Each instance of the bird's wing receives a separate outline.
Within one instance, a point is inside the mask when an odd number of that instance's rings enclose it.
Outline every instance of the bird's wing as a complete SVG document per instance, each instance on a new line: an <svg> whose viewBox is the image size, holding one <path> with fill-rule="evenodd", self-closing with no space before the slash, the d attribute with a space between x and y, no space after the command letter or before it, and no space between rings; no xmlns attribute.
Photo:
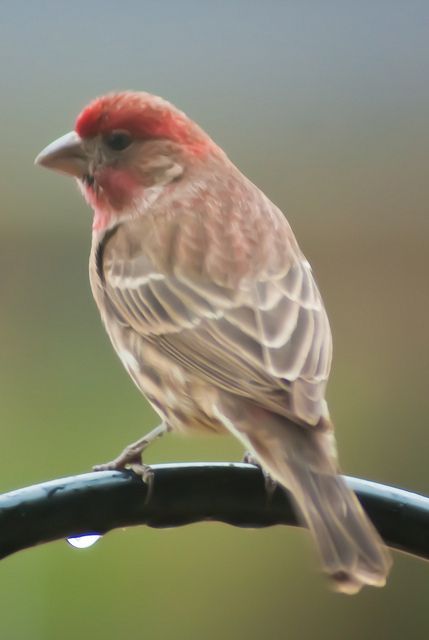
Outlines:
<svg viewBox="0 0 429 640"><path fill-rule="evenodd" d="M241 278L237 282L217 274L225 271L226 257L213 258L204 241L199 244L204 248L198 270L185 269L180 261L168 272L156 265L156 257L143 251L124 251L124 239L129 231L124 230L120 239L113 237L106 247L104 261L105 288L111 311L138 333L154 342L160 350L197 377L221 388L252 399L259 404L313 425L320 417L331 358L331 336L326 313L309 265L297 247L295 239L281 249L287 258L280 261L275 256L270 258L271 267L275 262L275 269L266 268L249 278ZM187 224L176 230L175 245L176 258L181 253L189 257L185 244L197 246L188 236ZM136 232L134 228L131 242L135 244Z"/></svg>

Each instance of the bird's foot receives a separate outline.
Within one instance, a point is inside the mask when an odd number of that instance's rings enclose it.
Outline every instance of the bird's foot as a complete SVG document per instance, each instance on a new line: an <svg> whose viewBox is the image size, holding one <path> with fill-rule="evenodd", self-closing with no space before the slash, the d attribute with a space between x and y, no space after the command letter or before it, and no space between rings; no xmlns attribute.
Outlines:
<svg viewBox="0 0 429 640"><path fill-rule="evenodd" d="M143 463L142 459L141 452L136 453L134 449L133 451L131 445L125 448L123 452L118 457L111 461L103 464L95 465L92 470L96 471L119 470L129 469L137 475L141 477L142 481L147 485L147 491L145 501L145 503L149 502L153 492L154 484L154 472L151 466Z"/></svg>
<svg viewBox="0 0 429 640"><path fill-rule="evenodd" d="M142 455L143 451L156 439L163 435L168 429L168 425L163 422L150 432L135 442L129 445L113 460L103 464L93 466L93 471L122 470L128 468L141 477L143 481L149 486L148 497L150 496L153 480L154 473L152 469L149 465L143 464Z"/></svg>
<svg viewBox="0 0 429 640"><path fill-rule="evenodd" d="M132 470L135 474L141 477L143 481L148 487L146 499L146 503L150 498L153 490L154 472L152 468L148 465L143 463L142 454L141 442L140 440L138 448L135 443L126 447L121 453L121 454L111 461L103 464L95 465L92 470L96 471L119 470L128 469Z"/></svg>
<svg viewBox="0 0 429 640"><path fill-rule="evenodd" d="M272 477L262 466L254 455L250 452L246 452L243 457L243 461L244 463L253 465L259 468L262 474L263 474L265 490L267 494L269 499L272 497L278 485L276 481Z"/></svg>
<svg viewBox="0 0 429 640"><path fill-rule="evenodd" d="M115 459L106 463L93 466L93 471L120 470L132 466L146 466L142 464L142 449L141 445L137 447L135 443L133 443L125 448Z"/></svg>

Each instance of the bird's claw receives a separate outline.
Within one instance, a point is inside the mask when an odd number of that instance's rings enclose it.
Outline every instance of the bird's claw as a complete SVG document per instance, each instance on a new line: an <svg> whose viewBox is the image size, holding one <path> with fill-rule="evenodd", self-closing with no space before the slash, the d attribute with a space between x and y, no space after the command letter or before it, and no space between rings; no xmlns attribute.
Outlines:
<svg viewBox="0 0 429 640"><path fill-rule="evenodd" d="M106 463L94 466L93 469L94 471L117 470L125 469L128 465L142 465L142 460L141 456L142 448L138 449L132 445L129 445L113 460Z"/></svg>
<svg viewBox="0 0 429 640"><path fill-rule="evenodd" d="M137 475L141 477L143 481L148 487L145 502L148 502L152 494L154 478L154 472L151 466L147 465L142 462L141 454L136 455L135 452L131 452L131 447L127 447L118 457L111 461L106 463L93 466L93 470L97 472L101 471L130 469Z"/></svg>
<svg viewBox="0 0 429 640"><path fill-rule="evenodd" d="M141 477L144 483L151 487L154 477L154 472L151 466L141 463L134 463L136 464L131 464L127 467L130 469L137 475Z"/></svg>

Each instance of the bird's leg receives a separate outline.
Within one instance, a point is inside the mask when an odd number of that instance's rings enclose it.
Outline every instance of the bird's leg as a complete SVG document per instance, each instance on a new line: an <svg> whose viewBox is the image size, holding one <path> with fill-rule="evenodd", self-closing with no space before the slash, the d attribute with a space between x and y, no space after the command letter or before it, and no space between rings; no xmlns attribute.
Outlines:
<svg viewBox="0 0 429 640"><path fill-rule="evenodd" d="M263 475L265 488L267 494L269 499L271 498L278 485L277 483L270 475L261 465L255 456L251 452L247 451L244 455L242 460L244 463L253 465L258 467Z"/></svg>
<svg viewBox="0 0 429 640"><path fill-rule="evenodd" d="M150 485L153 477L153 472L150 466L143 464L142 457L143 451L155 440L160 437L169 430L167 424L163 422L150 432L135 442L129 445L113 460L103 464L93 466L94 471L116 470L120 470L125 468L129 468L137 474L141 476L144 482Z"/></svg>

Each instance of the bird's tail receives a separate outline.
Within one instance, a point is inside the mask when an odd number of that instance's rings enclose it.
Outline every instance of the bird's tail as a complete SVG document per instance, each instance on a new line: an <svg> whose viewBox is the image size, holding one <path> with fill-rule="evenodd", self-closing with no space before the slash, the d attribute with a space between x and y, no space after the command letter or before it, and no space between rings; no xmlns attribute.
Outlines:
<svg viewBox="0 0 429 640"><path fill-rule="evenodd" d="M265 411L252 426L250 413L246 410L235 424L235 435L245 442L265 471L291 492L304 524L309 528L319 551L324 570L331 576L335 590L349 594L357 593L363 585L384 586L391 564L391 558L379 535L363 510L356 496L337 472L335 442L330 428L324 430L317 427L302 427L280 416Z"/></svg>

